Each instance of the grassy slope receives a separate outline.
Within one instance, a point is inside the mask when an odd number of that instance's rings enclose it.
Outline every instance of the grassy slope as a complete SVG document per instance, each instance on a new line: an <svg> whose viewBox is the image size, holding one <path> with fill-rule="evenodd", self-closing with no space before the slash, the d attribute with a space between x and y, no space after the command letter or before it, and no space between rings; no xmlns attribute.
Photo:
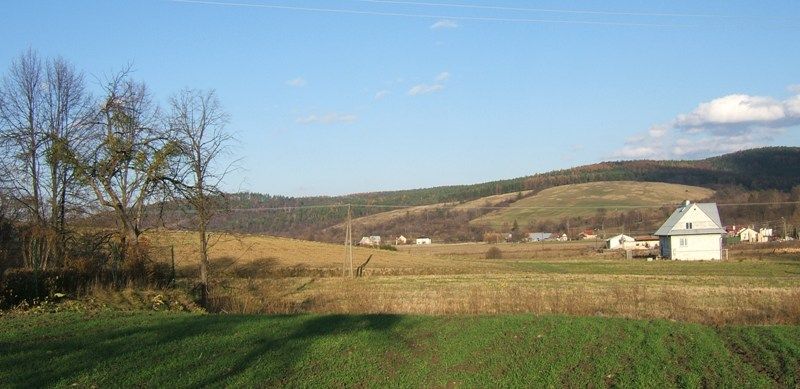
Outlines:
<svg viewBox="0 0 800 389"><path fill-rule="evenodd" d="M0 382L15 387L62 386L197 386L386 386L425 387L454 385L472 387L503 386L686 386L797 386L800 369L800 327L779 326L714 328L701 325L659 321L524 315L441 317L391 315L267 316L108 313L92 315L69 313L4 317L0 322Z"/></svg>
<svg viewBox="0 0 800 389"><path fill-rule="evenodd" d="M471 221L473 224L499 226L505 223L512 224L515 219L520 225L524 225L529 221L556 220L568 217L590 216L597 213L597 207L604 206L610 214L614 212L614 206L626 206L633 205L658 206L678 203L684 200L699 200L710 197L714 192L709 189L693 186L653 182L613 181L615 182L598 182L560 186L544 190L534 195L513 203L508 208L491 213ZM572 207L562 208L522 209L524 207Z"/></svg>

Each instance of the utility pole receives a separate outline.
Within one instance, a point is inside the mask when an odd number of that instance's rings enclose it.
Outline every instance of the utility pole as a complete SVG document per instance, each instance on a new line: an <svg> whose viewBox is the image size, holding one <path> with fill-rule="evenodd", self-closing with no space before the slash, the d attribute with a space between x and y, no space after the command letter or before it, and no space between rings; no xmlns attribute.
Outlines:
<svg viewBox="0 0 800 389"><path fill-rule="evenodd" d="M781 219L783 223L783 240L785 241L787 238L787 228L786 221L785 217L781 217Z"/></svg>
<svg viewBox="0 0 800 389"><path fill-rule="evenodd" d="M345 249L345 259L343 263L343 276L346 276L347 272L347 268L349 264L349 274L350 278L353 278L353 260L352 237L352 218L351 205L347 203L347 219L346 226Z"/></svg>

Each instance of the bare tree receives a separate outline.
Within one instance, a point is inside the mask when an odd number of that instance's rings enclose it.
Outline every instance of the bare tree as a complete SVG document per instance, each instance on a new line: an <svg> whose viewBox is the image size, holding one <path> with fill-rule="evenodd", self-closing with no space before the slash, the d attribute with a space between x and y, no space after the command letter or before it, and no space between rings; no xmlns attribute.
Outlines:
<svg viewBox="0 0 800 389"><path fill-rule="evenodd" d="M100 205L112 210L117 222L124 260L125 251L129 245L137 245L142 231L142 221L147 207L162 190L165 176L169 173L170 160L177 154L177 148L168 133L160 124L158 108L152 101L145 85L131 80L126 70L111 79L105 87L105 95L100 106L90 133L91 151L81 154L72 150L70 154L76 175L88 186Z"/></svg>
<svg viewBox="0 0 800 389"><path fill-rule="evenodd" d="M49 173L46 178L49 182L47 188L49 203L49 220L51 228L57 235L57 256L63 258L65 241L67 209L70 202L77 206L76 201L82 199L83 188L74 177L75 170L68 160L70 149L82 155L87 152L86 144L93 108L91 98L85 87L84 76L69 63L60 57L47 62L46 71L46 88L43 106L44 116L43 120L44 132L43 143L45 151L45 161Z"/></svg>
<svg viewBox="0 0 800 389"><path fill-rule="evenodd" d="M12 61L8 74L3 79L0 88L0 143L2 147L2 179L7 194L27 210L29 221L39 225L45 226L45 217L42 206L40 160L42 153L42 108L44 97L44 79L42 62L36 53L30 49Z"/></svg>
<svg viewBox="0 0 800 389"><path fill-rule="evenodd" d="M196 216L196 223L199 241L199 253L201 304L207 306L208 290L209 256L208 257L209 242L208 225L224 196L219 185L230 169L230 165L224 167L221 160L229 149L233 138L225 129L228 119L214 91L203 91L191 89L186 89L173 96L170 100L169 126L177 140L180 151L181 161L174 176L178 178L175 186L179 194L192 208Z"/></svg>

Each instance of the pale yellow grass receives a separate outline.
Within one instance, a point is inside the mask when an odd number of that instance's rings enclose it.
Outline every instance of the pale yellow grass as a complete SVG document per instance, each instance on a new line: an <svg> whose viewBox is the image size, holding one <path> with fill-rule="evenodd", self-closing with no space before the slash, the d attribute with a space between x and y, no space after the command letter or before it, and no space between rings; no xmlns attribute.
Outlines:
<svg viewBox="0 0 800 389"><path fill-rule="evenodd" d="M744 277L707 277L701 282L678 276L623 276L550 274L546 275L500 274L494 275L464 275L373 277L361 279L321 278L270 279L227 281L224 290L234 292L221 295L216 302L221 310L248 313L391 313L414 314L469 314L524 313L615 316L634 318L659 318L717 324L745 323L752 324L800 322L800 286L772 286Z"/></svg>
<svg viewBox="0 0 800 389"><path fill-rule="evenodd" d="M337 270L342 269L345 257L344 244L340 245L261 235L237 235L222 233L211 235L210 259L217 267L246 268L253 270L254 265L266 268L296 268ZM438 256L421 253L398 252L353 246L353 261L355 266L362 264L370 255L372 257L366 269L393 269L412 273L416 271L448 271L460 266L459 262L445 259ZM198 249L198 239L195 233L183 231L156 231L146 234L147 239L154 245L162 246L174 246L176 267L193 266L197 265ZM469 266L481 268L480 264Z"/></svg>

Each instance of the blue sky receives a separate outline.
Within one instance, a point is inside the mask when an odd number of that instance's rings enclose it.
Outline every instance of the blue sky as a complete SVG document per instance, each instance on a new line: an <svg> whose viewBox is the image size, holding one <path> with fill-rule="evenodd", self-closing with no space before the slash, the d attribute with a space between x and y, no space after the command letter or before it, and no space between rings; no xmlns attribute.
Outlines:
<svg viewBox="0 0 800 389"><path fill-rule="evenodd" d="M229 128L238 135L235 156L241 158L241 169L226 180L227 189L299 196L361 192L473 183L519 176L612 159L653 158L697 158L760 145L800 145L800 1L487 1L451 0L372 1L232 0L179 2L166 0L78 1L9 1L2 4L4 21L0 26L0 65L5 70L13 58L30 46L44 56L62 55L84 71L92 83L132 62L136 78L147 82L160 102L183 87L215 88L231 118Z"/></svg>

